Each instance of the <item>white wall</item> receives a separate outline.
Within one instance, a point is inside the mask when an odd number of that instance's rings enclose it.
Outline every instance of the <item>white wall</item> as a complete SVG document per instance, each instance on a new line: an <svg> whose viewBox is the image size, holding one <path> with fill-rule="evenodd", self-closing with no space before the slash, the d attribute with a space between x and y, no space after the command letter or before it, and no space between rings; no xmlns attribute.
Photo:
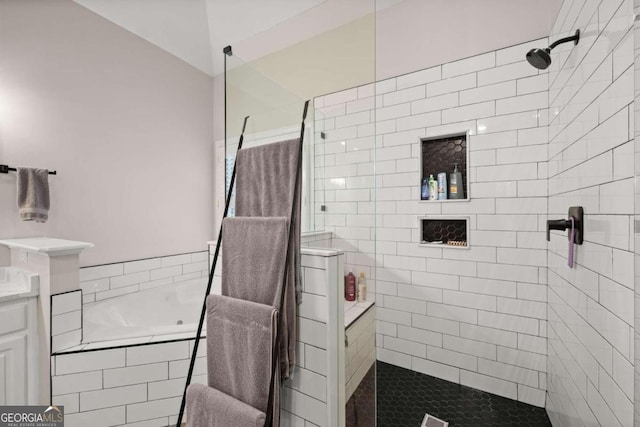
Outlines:
<svg viewBox="0 0 640 427"><path fill-rule="evenodd" d="M376 76L379 80L434 66L481 53L502 48L547 36L562 0L531 1L527 0L486 0L480 1L470 0L404 0L393 6L378 12L376 19Z"/></svg>
<svg viewBox="0 0 640 427"><path fill-rule="evenodd" d="M331 244L347 252L347 266L356 272L365 271L376 300L378 360L539 406L544 406L546 382L546 246L544 229L547 209L546 165L547 157L547 74L528 65L523 54L533 46L547 45L546 38L381 81L377 83L317 98L315 103L328 118L323 122L327 137L325 144L317 149L317 163L325 176L318 187L325 189L327 229L335 232ZM470 168L469 173L471 202L420 202L420 138L468 131L471 135L468 142ZM469 249L420 247L419 216L467 216L470 222Z"/></svg>
<svg viewBox="0 0 640 427"><path fill-rule="evenodd" d="M372 1L368 0L353 1L346 5L338 0L326 2L279 24L257 35L233 44L235 55L255 65L257 70L283 87L293 91L298 97L314 96L400 75L493 50L548 36L562 0L542 0L534 2L527 0L429 0ZM216 97L216 115L223 115L221 83L221 91ZM358 18L370 14L376 6L378 10L374 21ZM215 125L216 140L222 139L224 127ZM213 53L215 61L221 53L216 49ZM375 32L375 47L369 37L373 37Z"/></svg>
<svg viewBox="0 0 640 427"><path fill-rule="evenodd" d="M213 233L213 208L212 79L193 67L69 0L24 1L7 0L0 2L0 96L3 106L0 121L4 149L0 154L0 163L56 169L59 175L50 178L52 203L49 222L43 225L19 221L16 205L15 174L0 176L0 237L20 237L42 235L92 242L97 246L81 256L82 266L203 250Z"/></svg>
<svg viewBox="0 0 640 427"><path fill-rule="evenodd" d="M10 265L10 252L9 248L5 246L1 246L0 249L0 266L6 266Z"/></svg>
<svg viewBox="0 0 640 427"><path fill-rule="evenodd" d="M548 369L549 375L547 409L554 426L592 425L613 426L633 426L634 376L633 326L634 322L634 250L633 231L634 196L633 97L634 92L633 5L632 0L604 0L583 3L565 2L551 33L553 39L581 29L584 35L577 46L565 44L555 52L549 74L550 123L549 128L549 218L566 218L568 206L583 205L585 212L585 243L577 248L577 266L571 270L567 265L567 234L554 231L548 252L549 277L548 300Z"/></svg>

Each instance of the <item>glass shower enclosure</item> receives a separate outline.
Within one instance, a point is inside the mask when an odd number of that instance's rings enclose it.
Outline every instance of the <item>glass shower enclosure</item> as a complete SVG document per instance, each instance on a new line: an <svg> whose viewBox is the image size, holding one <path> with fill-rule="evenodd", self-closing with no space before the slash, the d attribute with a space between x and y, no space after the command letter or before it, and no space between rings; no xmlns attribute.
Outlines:
<svg viewBox="0 0 640 427"><path fill-rule="evenodd" d="M298 306L299 330L298 364L292 380L286 381L282 390L282 422L307 422L320 425L351 426L371 426L375 421L375 245L376 192L375 181L375 1L359 1L356 18L276 52L257 59L244 60L242 50L232 46L225 59L225 128L224 151L225 185L218 184L218 195L232 190L231 216L233 213L233 189L228 188L239 141L245 121L243 148L299 137L304 103L310 101L304 137L302 179L302 231L304 292L302 303ZM343 286L344 276L351 270L358 276L362 271L368 286L366 301L345 301ZM326 291L313 290L311 286L322 271L328 275ZM324 270L314 263L322 259L336 259L335 267ZM323 339L310 345L309 328L314 328ZM367 340L357 341L356 332L366 330ZM367 348L366 353L358 352L357 348Z"/></svg>

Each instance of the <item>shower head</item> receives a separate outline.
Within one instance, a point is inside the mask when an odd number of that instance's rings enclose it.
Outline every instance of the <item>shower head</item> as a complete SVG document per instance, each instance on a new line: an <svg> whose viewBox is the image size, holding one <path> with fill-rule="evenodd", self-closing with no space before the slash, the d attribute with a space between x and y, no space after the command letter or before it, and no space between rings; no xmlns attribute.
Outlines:
<svg viewBox="0 0 640 427"><path fill-rule="evenodd" d="M551 50L560 44L573 41L576 46L579 42L580 36L580 30L578 29L573 36L563 38L553 43L547 48L540 49L538 48L531 49L526 55L526 58L529 63L536 68L543 70L549 67L552 61L550 54Z"/></svg>
<svg viewBox="0 0 640 427"><path fill-rule="evenodd" d="M549 67L552 61L550 55L550 49L548 48L541 49L537 48L533 48L526 54L526 58L529 63L536 68L543 70Z"/></svg>

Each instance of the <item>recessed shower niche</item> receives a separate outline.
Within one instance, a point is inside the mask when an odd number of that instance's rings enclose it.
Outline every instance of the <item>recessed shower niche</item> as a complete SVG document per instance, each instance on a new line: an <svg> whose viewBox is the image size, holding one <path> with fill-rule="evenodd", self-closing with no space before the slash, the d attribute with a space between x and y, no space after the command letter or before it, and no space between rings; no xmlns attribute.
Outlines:
<svg viewBox="0 0 640 427"><path fill-rule="evenodd" d="M467 148L468 132L431 137L420 139L421 150L420 165L421 170L420 179L420 200L426 202L440 202L463 201L469 201L468 184L468 152Z"/></svg>
<svg viewBox="0 0 640 427"><path fill-rule="evenodd" d="M468 237L469 233L469 217L430 217L419 217L420 228L420 246L466 249L469 247Z"/></svg>

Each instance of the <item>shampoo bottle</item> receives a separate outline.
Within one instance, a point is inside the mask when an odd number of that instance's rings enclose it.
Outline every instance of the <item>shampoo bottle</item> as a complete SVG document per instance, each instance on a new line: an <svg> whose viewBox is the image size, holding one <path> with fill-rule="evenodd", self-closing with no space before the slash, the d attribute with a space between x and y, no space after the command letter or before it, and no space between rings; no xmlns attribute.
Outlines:
<svg viewBox="0 0 640 427"><path fill-rule="evenodd" d="M429 200L436 200L438 192L437 191L437 184L435 180L434 179L433 175L430 175L428 183L429 183Z"/></svg>
<svg viewBox="0 0 640 427"><path fill-rule="evenodd" d="M356 278L351 269L345 279L345 296L347 301L356 301Z"/></svg>
<svg viewBox="0 0 640 427"><path fill-rule="evenodd" d="M462 177L462 173L458 171L458 167L455 163L453 173L450 174L449 185L449 199L463 199L464 197L463 181Z"/></svg>
<svg viewBox="0 0 640 427"><path fill-rule="evenodd" d="M428 200L429 198L429 185L428 178L424 178L422 179L421 190L421 200Z"/></svg>
<svg viewBox="0 0 640 427"><path fill-rule="evenodd" d="M447 198L447 182L446 173L442 172L437 175L438 189L438 200L446 200Z"/></svg>
<svg viewBox="0 0 640 427"><path fill-rule="evenodd" d="M357 298L358 302L364 302L366 299L366 294L367 290L365 274L364 272L361 272L359 277L358 280L358 293Z"/></svg>

